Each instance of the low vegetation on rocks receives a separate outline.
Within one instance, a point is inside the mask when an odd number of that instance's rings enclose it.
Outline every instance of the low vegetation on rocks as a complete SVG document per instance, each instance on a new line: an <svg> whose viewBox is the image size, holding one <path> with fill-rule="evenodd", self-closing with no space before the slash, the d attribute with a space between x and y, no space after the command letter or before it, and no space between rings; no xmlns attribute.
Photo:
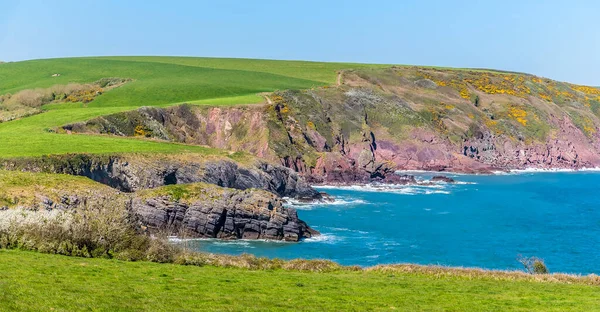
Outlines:
<svg viewBox="0 0 600 312"><path fill-rule="evenodd" d="M319 234L299 218L296 210L284 207L281 197L285 194L293 196L301 191L311 191L315 194L320 195L307 185L301 186L293 180L281 180L290 169L283 169L274 173L239 169L232 163L223 171L224 162L208 163L200 170L187 172L186 180L180 175L166 175L166 180L162 175L155 183L143 184L139 181L147 178L142 171L132 170L135 164L131 158L121 170L129 169L118 173L116 159L103 165L100 158L94 161L77 158L67 163L71 174L81 174L96 179L104 185L85 178L61 174L0 171L0 208L7 213L6 221L22 215L24 220L11 222L7 233L15 232L15 227L31 218L35 221L39 217L42 226L64 221L70 226L72 220L107 222L114 219L114 227L135 229L135 233L160 236L174 235L188 238L261 239L296 241ZM262 174L270 184L284 186L268 188L258 177ZM127 246L117 248L111 245L104 250L108 253L118 252ZM44 170L43 166L34 167L30 164L29 170L36 171ZM60 163L53 163L52 170L61 171ZM13 213L14 209L23 209L23 214ZM75 236L76 231L72 229L64 229ZM61 232L51 237L66 237ZM175 163L174 168L182 168L181 164ZM86 250L95 249L95 246L86 246ZM223 172L229 172L232 178L227 177ZM125 189L125 194L114 188ZM20 243L9 241L11 246ZM127 176L128 180L122 180L122 176Z"/></svg>

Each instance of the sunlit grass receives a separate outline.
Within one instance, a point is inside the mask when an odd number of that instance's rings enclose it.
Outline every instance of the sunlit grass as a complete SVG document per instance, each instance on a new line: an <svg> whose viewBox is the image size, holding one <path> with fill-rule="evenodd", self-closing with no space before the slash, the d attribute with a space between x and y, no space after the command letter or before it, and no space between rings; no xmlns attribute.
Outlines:
<svg viewBox="0 0 600 312"><path fill-rule="evenodd" d="M564 311L568 310L589 311L598 310L600 291L594 286L518 281L499 281L483 277L468 278L464 277L402 272L392 273L356 271L342 271L326 273L293 272L280 270L251 270L235 268L202 267L69 257L28 252L0 250L0 310L5 311L241 311L350 311L354 310L369 311L381 310L422 311Z"/></svg>

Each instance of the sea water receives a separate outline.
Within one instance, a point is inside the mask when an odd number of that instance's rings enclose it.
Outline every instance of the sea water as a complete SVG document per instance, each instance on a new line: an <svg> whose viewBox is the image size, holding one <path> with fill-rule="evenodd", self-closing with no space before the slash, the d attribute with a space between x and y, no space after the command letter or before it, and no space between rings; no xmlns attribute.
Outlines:
<svg viewBox="0 0 600 312"><path fill-rule="evenodd" d="M373 266L378 264L411 263L498 269L523 269L517 259L519 255L543 258L551 272L582 273L600 273L600 172L521 172L510 174L488 175L449 175L458 182L454 184L437 183L433 185L393 186L317 187L335 198L335 202L324 204L290 205L298 210L299 217L323 235L296 243L240 240L236 241L198 240L186 243L197 250L216 253L237 254L247 253L274 258L292 259L296 258L329 259L345 265ZM419 180L427 180L432 174L418 173Z"/></svg>

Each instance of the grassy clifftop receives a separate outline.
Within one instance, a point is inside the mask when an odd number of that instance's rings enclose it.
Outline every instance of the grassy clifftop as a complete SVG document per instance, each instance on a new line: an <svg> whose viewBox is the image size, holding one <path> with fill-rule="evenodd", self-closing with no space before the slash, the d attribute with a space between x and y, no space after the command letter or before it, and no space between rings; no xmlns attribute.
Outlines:
<svg viewBox="0 0 600 312"><path fill-rule="evenodd" d="M35 203L43 198L47 198L53 201L59 201L62 196L69 196L79 194L94 192L94 194L110 194L116 192L107 186L95 182L84 177L80 177L68 175L9 171L0 170L0 207L13 207L17 206L28 207L34 207Z"/></svg>

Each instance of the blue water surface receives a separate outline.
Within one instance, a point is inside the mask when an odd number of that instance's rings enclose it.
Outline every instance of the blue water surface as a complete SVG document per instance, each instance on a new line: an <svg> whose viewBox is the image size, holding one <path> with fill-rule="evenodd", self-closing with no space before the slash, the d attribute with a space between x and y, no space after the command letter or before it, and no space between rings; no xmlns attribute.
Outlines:
<svg viewBox="0 0 600 312"><path fill-rule="evenodd" d="M600 273L600 173L590 172L571 173L525 173L505 175L451 175L461 184L439 184L431 186L408 186L382 189L373 187L319 188L335 197L337 201L331 204L297 205L299 217L321 232L322 236L297 243L254 241L233 241L201 240L189 242L195 249L208 252L234 254L249 253L259 256L283 258L330 259L345 265L370 266L380 264L403 263L433 264L494 269L523 269L516 259L518 255L542 257L552 272L583 273ZM421 174L420 179L427 179L429 174Z"/></svg>

